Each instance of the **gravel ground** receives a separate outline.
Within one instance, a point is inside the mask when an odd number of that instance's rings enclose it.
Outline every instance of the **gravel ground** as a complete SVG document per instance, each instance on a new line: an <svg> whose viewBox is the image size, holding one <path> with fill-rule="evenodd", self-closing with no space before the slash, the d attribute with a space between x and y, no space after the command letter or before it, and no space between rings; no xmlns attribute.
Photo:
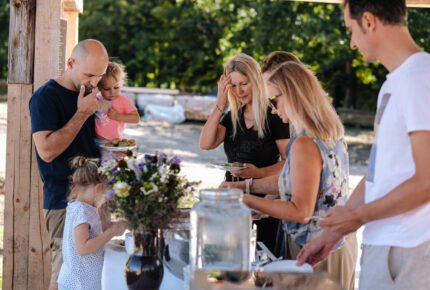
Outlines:
<svg viewBox="0 0 430 290"><path fill-rule="evenodd" d="M210 167L210 162L224 162L226 159L222 146L213 151L204 151L199 149L198 142L201 130L204 124L201 122L187 122L180 124L171 124L163 122L142 122L135 125L128 125L125 134L125 138L132 138L136 139L138 146L138 151L142 153L152 153L156 151L164 152L170 156L175 155L183 160L183 167L182 172L192 179L197 180L202 180L202 187L213 187L218 185L222 181L224 172ZM373 132L369 130L364 130L352 129L346 128L346 139L349 145L350 165L350 173L351 175L350 186L352 189L366 171L367 162L373 137Z"/></svg>

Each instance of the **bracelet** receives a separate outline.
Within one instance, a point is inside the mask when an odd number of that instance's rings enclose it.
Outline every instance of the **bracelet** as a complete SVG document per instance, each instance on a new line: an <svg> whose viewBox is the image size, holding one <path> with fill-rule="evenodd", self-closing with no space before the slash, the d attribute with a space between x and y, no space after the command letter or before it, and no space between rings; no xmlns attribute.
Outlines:
<svg viewBox="0 0 430 290"><path fill-rule="evenodd" d="M224 112L224 111L219 108L217 104L216 105L216 109L220 112L221 112L222 115Z"/></svg>
<svg viewBox="0 0 430 290"><path fill-rule="evenodd" d="M251 179L245 179L245 186L246 188L245 192L246 194L250 194L250 190L252 185L253 179L254 178L249 178Z"/></svg>

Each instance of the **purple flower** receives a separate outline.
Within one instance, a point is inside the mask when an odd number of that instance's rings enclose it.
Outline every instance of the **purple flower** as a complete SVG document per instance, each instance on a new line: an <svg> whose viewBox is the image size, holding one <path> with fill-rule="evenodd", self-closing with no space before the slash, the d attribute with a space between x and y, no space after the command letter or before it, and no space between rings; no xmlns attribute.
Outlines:
<svg viewBox="0 0 430 290"><path fill-rule="evenodd" d="M106 197L108 198L112 198L115 194L114 190L109 190L108 192L107 190Z"/></svg>
<svg viewBox="0 0 430 290"><path fill-rule="evenodd" d="M186 188L191 186L193 185L189 182L186 182L185 187Z"/></svg>
<svg viewBox="0 0 430 290"><path fill-rule="evenodd" d="M109 185L112 184L115 180L113 178L111 179L110 179L106 182L108 186Z"/></svg>
<svg viewBox="0 0 430 290"><path fill-rule="evenodd" d="M155 155L145 154L144 157L146 160L149 160L149 162L154 163L158 162L157 161L157 156Z"/></svg>
<svg viewBox="0 0 430 290"><path fill-rule="evenodd" d="M111 173L114 175L118 175L121 171L119 170L115 170Z"/></svg>
<svg viewBox="0 0 430 290"><path fill-rule="evenodd" d="M193 187L191 187L191 191L194 192L195 190L195 188Z"/></svg>
<svg viewBox="0 0 430 290"><path fill-rule="evenodd" d="M181 159L177 158L174 158L172 162L172 164L179 165L181 163Z"/></svg>

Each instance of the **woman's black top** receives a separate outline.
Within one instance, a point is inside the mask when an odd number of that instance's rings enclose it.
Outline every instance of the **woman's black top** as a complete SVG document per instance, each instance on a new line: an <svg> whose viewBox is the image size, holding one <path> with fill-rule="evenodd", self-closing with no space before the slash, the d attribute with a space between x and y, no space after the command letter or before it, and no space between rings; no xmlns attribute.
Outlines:
<svg viewBox="0 0 430 290"><path fill-rule="evenodd" d="M290 138L289 129L289 125L283 123L281 119L276 115L272 114L270 109L267 110L266 131L264 138L258 138L258 132L252 127L248 129L246 126L244 119L245 105L239 113L239 120L240 126L237 126L237 132L235 138L233 138L233 126L231 116L231 112L226 113L220 122L220 124L226 128L224 143L224 149L228 162L250 163L259 168L272 165L279 161L280 153L275 141L281 139L286 139ZM226 181L233 181L230 172L226 172Z"/></svg>

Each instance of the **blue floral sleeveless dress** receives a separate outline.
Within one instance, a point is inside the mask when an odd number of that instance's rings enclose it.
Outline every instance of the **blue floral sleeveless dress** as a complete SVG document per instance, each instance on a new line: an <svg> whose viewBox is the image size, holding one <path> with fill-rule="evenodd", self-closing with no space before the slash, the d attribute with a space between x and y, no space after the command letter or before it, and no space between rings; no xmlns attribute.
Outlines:
<svg viewBox="0 0 430 290"><path fill-rule="evenodd" d="M314 211L314 216L324 215L328 210L337 205L344 205L347 199L349 187L348 183L349 173L349 162L346 143L343 138L339 140L324 142L319 139L312 139L318 147L321 154L323 164L320 183L318 193L317 200ZM310 219L309 223L305 224L283 220L283 229L296 243L302 246L309 240L322 232L322 228L317 225L317 220ZM293 134L289 143L286 148L287 160L278 181L278 185L281 199L286 201L290 201L292 196L291 192L290 171L291 147L295 139L302 135L306 135L305 131L299 134Z"/></svg>

